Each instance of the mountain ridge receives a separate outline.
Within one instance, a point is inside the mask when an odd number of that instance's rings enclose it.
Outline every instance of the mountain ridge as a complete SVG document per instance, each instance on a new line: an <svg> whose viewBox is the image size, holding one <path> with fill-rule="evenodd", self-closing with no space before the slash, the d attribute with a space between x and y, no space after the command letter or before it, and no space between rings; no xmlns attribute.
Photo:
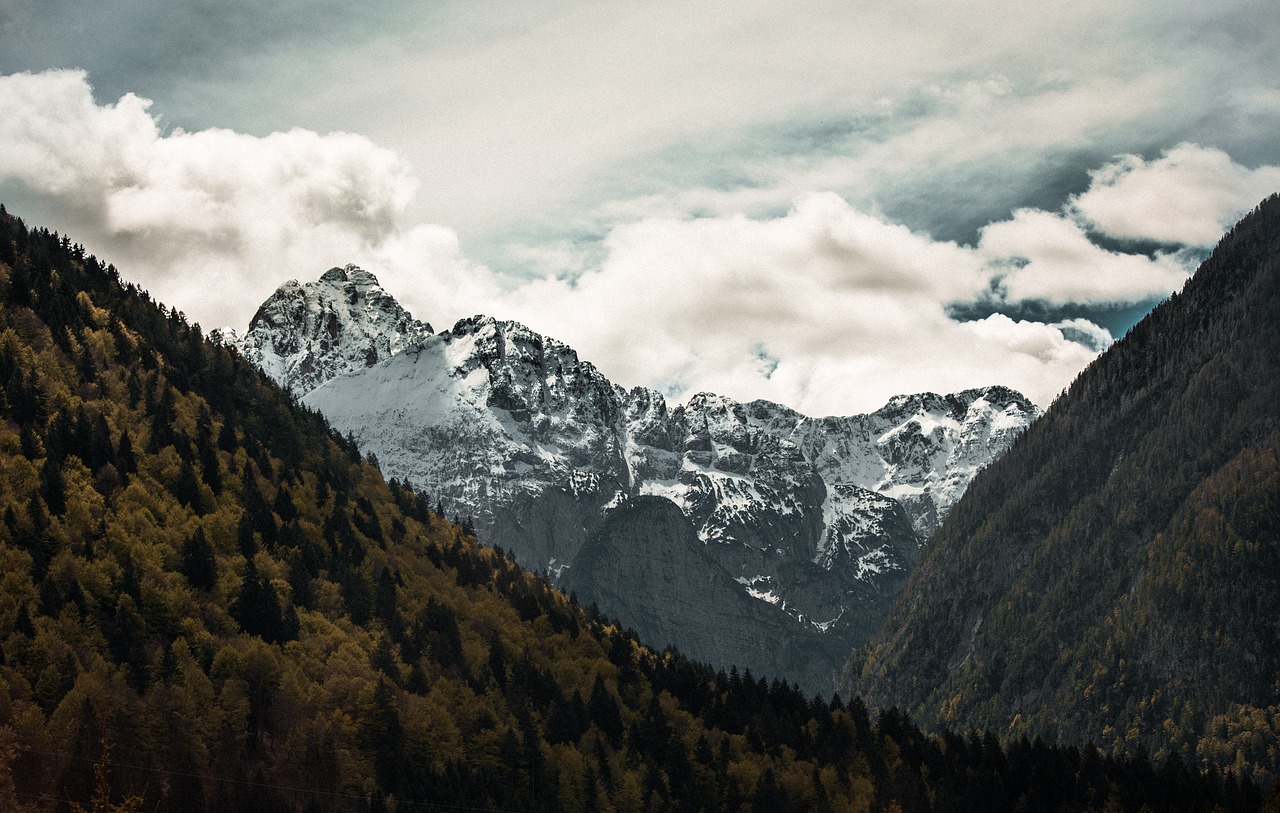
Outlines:
<svg viewBox="0 0 1280 813"><path fill-rule="evenodd" d="M580 579L565 581L580 550L612 510L624 502L644 495L669 498L690 518L699 539L742 593L789 615L797 641L820 637L829 662L821 671L796 672L774 647L763 644L736 654L735 662L829 693L848 649L869 635L919 553L922 542L971 478L1039 414L1033 403L1005 387L980 388L946 396L927 393L893 399L874 414L814 419L768 400L746 403L704 392L673 408L653 389L618 387L569 346L519 323L474 315L435 335L424 336L375 366L356 365L309 390L310 379L295 388L305 405L317 409L375 458L386 471L426 491L457 518L469 518L482 541L512 551L521 563L593 596L597 593ZM258 322L241 341L290 347L298 345L288 318ZM700 621L692 615L663 629L690 629L690 636L669 641L697 657L711 657L692 628ZM612 613L633 602L601 596L601 609ZM724 626L723 634L741 641L751 637ZM330 345L341 358L354 354Z"/></svg>

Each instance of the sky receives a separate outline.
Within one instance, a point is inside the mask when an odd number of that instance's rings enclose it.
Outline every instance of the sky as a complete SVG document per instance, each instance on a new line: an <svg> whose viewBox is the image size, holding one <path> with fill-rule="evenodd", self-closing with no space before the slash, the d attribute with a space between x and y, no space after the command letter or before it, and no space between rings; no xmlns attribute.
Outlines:
<svg viewBox="0 0 1280 813"><path fill-rule="evenodd" d="M621 386L654 386L676 403L699 391L778 401L813 415L869 412L895 394L1008 384L1046 407L1083 367L1155 304L1179 288L1227 228L1280 184L1280 32L1272 0L1033 3L998 0L910 0L893 4L843 0L440 2L297 0L0 0L0 202L28 222L61 231L203 326L244 329L258 306L284 280L312 280L334 265L363 266L418 317L441 329L478 312L519 321L569 344Z"/></svg>

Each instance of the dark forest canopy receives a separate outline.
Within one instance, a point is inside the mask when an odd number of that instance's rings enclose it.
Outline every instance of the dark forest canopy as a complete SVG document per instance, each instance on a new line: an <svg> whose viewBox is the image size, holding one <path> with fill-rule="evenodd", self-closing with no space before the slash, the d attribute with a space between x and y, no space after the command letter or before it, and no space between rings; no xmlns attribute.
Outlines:
<svg viewBox="0 0 1280 813"><path fill-rule="evenodd" d="M1074 747L974 735L927 735L895 710L871 719L861 702L806 698L791 686L731 670L728 674L638 644L633 634L575 603L428 509L429 497L383 477L350 443L174 310L165 308L65 239L0 214L0 809L65 810L107 790L96 809L202 811L489 810L1175 811L1258 811L1262 795L1248 779Z"/></svg>

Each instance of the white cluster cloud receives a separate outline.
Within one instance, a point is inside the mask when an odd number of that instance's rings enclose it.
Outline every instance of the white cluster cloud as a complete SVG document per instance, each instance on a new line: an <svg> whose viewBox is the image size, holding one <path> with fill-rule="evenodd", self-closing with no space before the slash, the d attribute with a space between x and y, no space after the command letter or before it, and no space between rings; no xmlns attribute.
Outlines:
<svg viewBox="0 0 1280 813"><path fill-rule="evenodd" d="M1100 231L1114 237L1205 247L1212 246L1239 217L1268 195L1280 191L1280 166L1263 166L1253 169L1238 165L1225 151L1184 143L1165 152L1159 159L1148 161L1137 155L1125 155L1093 173L1090 189L1074 199L1072 207L1079 216Z"/></svg>
<svg viewBox="0 0 1280 813"><path fill-rule="evenodd" d="M982 231L979 247L991 259L1002 297L1007 302L1037 301L1058 304L1136 303L1164 296L1180 287L1189 269L1173 255L1159 253L1154 257L1108 251L1092 243L1079 223L1061 215L1037 210L1022 209L1010 219L988 225Z"/></svg>
<svg viewBox="0 0 1280 813"><path fill-rule="evenodd" d="M257 137L222 129L164 134L147 101L130 94L107 106L96 105L83 71L52 71L0 77L0 183L16 183L69 213L76 237L144 283L158 299L178 305L206 325L244 324L252 308L286 277L328 267L343 257L386 261L393 277L406 275L408 269L439 272L434 280L390 279L390 283L408 290L449 282L451 271L458 288L467 286L456 235L442 227L401 228L401 214L417 192L417 182L404 159L357 134L322 134L300 129Z"/></svg>
<svg viewBox="0 0 1280 813"><path fill-rule="evenodd" d="M789 212L776 217L648 215L612 226L595 255L561 241L533 247L525 259L541 275L520 279L468 261L452 228L412 222L409 212L419 184L404 159L360 135L295 130L258 137L221 129L165 133L144 99L128 94L113 105L97 105L82 71L0 76L0 186L61 215L53 222L156 294L208 326L242 326L273 288L288 278L311 279L331 265L354 262L374 272L415 314L445 328L453 319L479 312L517 319L569 343L620 383L658 386L677 396L708 389L743 399L763 396L818 415L875 409L894 393L1007 383L1046 405L1111 338L1106 330L1081 318L1054 323L1020 320L998 313L977 321L957 322L948 306L983 303L1015 314L1022 303L1105 305L1146 301L1178 289L1189 270L1178 254L1129 254L1103 249L1090 240L1088 230L1201 246L1206 230L1273 187L1279 168L1243 169L1222 152L1184 144L1151 163L1127 155L1094 174L1092 187L1059 212L1022 210L983 229L975 246L940 241L853 206L834 192L799 194ZM1194 198L1161 232L1155 198Z"/></svg>
<svg viewBox="0 0 1280 813"><path fill-rule="evenodd" d="M652 219L616 229L607 241L608 257L600 268L571 284L553 279L523 288L504 302L519 318L578 347L585 356L605 363L606 372L625 382L654 384L674 390L707 389L741 398L770 398L818 415L874 409L893 393L931 389L948 391L1000 382L1019 388L1046 404L1097 351L1065 337L1061 327L998 316L963 324L947 317L946 303L976 299L989 285L988 259L983 251L934 240L855 209L832 193L804 196L785 217L756 221L741 216L692 220ZM1085 323L1071 326L1098 339L1103 329Z"/></svg>
<svg viewBox="0 0 1280 813"><path fill-rule="evenodd" d="M1117 236L1154 238L1157 213L1149 212L1145 233L1125 235L1096 202L1119 192L1137 197L1154 186L1173 199L1189 199L1196 217L1172 217L1160 240L1182 246L1204 246L1209 227L1216 239L1236 215L1262 199L1280 167L1245 170L1219 150L1183 144L1149 164L1126 157L1093 174L1092 187L1058 212L1024 209L983 228L975 247L939 241L855 209L834 193L803 195L785 216L761 220L736 215L691 219L659 214L614 229L606 242L607 258L599 268L569 282L553 280L525 288L504 302L515 314L608 363L610 373L625 381L666 384L671 390L710 389L742 398L768 397L816 414L875 408L890 393L927 389L955 389L999 382L1016 387L1044 406L1113 338L1107 330L1081 317L1053 323L1018 320L999 314L961 324L946 315L947 304L982 302L1014 311L1029 302L1053 307L1130 305L1162 298L1181 287L1192 269L1187 252L1128 253L1102 248L1089 238L1089 227ZM1197 209L1200 192L1214 183L1214 168L1234 194ZM1200 174L1179 172L1188 166L1201 168ZM1170 173L1183 183L1174 189Z"/></svg>

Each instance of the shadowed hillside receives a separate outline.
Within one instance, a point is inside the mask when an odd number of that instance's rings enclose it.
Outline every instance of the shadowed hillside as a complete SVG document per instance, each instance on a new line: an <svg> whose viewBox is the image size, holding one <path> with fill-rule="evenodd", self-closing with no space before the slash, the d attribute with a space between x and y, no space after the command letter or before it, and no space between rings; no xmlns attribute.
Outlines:
<svg viewBox="0 0 1280 813"><path fill-rule="evenodd" d="M1273 195L1228 233L1186 286L1092 364L1002 459L979 475L943 525L882 632L850 664L846 682L876 706L897 704L929 724L983 728L1062 743L1093 741L1118 751L1274 775L1280 763L1280 199Z"/></svg>

